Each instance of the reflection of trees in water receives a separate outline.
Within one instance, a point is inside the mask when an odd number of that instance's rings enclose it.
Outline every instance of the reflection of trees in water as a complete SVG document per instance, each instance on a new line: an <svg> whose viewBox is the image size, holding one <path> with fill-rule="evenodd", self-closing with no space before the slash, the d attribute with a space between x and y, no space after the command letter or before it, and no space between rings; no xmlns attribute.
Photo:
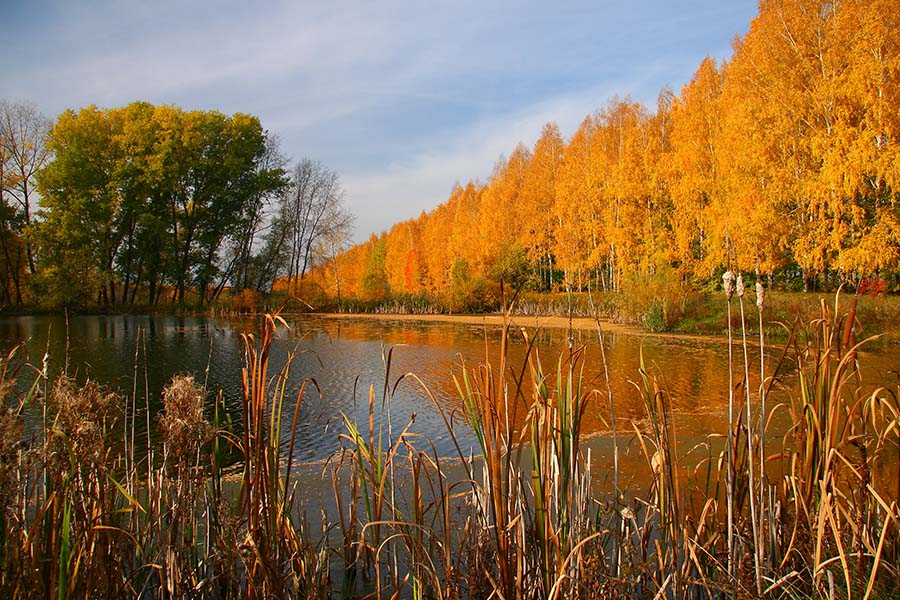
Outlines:
<svg viewBox="0 0 900 600"><path fill-rule="evenodd" d="M385 426L381 405L384 388L384 354L393 349L389 383L395 425L403 426L414 412L417 416L413 431L440 443L447 437L443 425L424 390L410 378L394 388L396 381L407 372L419 376L443 408L459 413L462 403L451 375L460 374L464 364L471 369L487 360L498 369L500 327L440 322L292 317L272 349L272 373L277 372L291 351L297 352L289 377L287 411L293 411L295 397L304 378L314 378L322 391L309 387L300 409L300 436L305 460L323 458L337 448L341 412L362 423L368 420L368 389L374 385L377 421ZM237 342L241 334L254 332L258 318L212 319L197 317L118 316L70 316L67 329L64 316L10 318L0 322L0 335L5 353L19 340L28 340L28 361L38 365L49 347L52 373L63 370L68 332L70 372L82 381L89 376L129 398L137 389L138 439L146 428L146 408L149 403L151 423L161 408L159 393L175 373L192 373L200 382L208 379L209 405L221 388L227 413L239 424L241 359ZM638 389L630 382L638 380L641 355L650 374L659 377L661 387L670 395L679 435L700 440L710 433L723 433L727 400L727 345L719 339L606 334L606 353L620 432L630 433L632 421L642 428L646 413ZM589 401L583 427L586 436L608 433L610 419L600 353L595 331L573 330L573 343L586 345L581 375L584 391L602 390ZM529 342L515 329L508 345L509 386L520 376L529 343L533 343L551 388L555 388L558 360L567 353L569 332L564 329L528 330ZM895 366L886 352L873 352L869 359L873 382L896 383ZM751 347L751 390L757 390L758 356ZM517 429L523 425L527 410L518 410ZM781 350L774 346L767 352L772 361ZM135 351L139 346L137 382L135 378ZM776 386L774 401L787 394ZM784 377L790 382L793 375L787 368ZM788 423L777 423L783 432ZM24 352L16 358L24 362Z"/></svg>

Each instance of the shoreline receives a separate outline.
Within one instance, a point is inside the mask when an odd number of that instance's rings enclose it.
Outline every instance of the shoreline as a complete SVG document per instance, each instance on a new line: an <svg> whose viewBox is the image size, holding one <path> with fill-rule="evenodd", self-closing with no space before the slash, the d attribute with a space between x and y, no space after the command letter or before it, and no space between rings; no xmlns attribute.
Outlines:
<svg viewBox="0 0 900 600"><path fill-rule="evenodd" d="M307 315L330 320L339 320L343 319L427 322L439 322L466 325L483 325L498 327L503 326L504 316L495 314L428 314L424 315L408 314L341 313L332 313L302 313ZM553 316L515 315L509 318L511 325L536 329L569 329L570 321L569 317ZM666 335L650 333L640 327L600 320L600 325L604 333L631 335ZM584 331L589 330L594 332L597 328L597 322L594 318L580 317L572 317L571 322L572 329Z"/></svg>
<svg viewBox="0 0 900 600"><path fill-rule="evenodd" d="M500 328L503 323L503 316L496 314L425 314L337 313L296 313L328 320L356 320L445 323L464 325L484 325ZM604 334L622 335L680 340L689 340L728 344L727 336L706 333L652 332L635 325L616 323L601 319L600 324ZM568 329L570 320L568 317L549 315L538 316L532 315L513 315L509 321L515 326L531 329ZM572 317L571 322L573 330L597 332L597 322L594 318L584 317ZM751 345L759 344L755 337L747 342ZM291 312L284 316L294 316Z"/></svg>

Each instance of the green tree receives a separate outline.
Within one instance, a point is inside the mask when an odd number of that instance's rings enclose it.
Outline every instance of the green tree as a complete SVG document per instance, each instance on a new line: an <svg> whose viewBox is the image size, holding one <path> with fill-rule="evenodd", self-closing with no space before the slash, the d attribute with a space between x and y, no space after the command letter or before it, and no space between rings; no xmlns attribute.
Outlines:
<svg viewBox="0 0 900 600"><path fill-rule="evenodd" d="M196 286L200 303L210 300L211 292L220 291L230 269L222 264L226 240L236 240L246 235L249 223L258 217L260 199L283 185L283 171L276 165L266 164L267 137L257 118L239 113L230 117L214 111L185 112L174 107L135 103L122 108L100 109L94 106L62 114L50 132L48 146L55 158L38 174L43 220L39 232L45 270L41 282L44 290L66 286L77 280L93 286L99 302L114 304L134 301L139 287L146 284L150 303L158 301L163 284L173 285L175 301L184 303L187 286ZM64 301L83 299L83 293Z"/></svg>
<svg viewBox="0 0 900 600"><path fill-rule="evenodd" d="M376 237L373 233L368 242L369 247L361 282L363 298L367 300L383 300L388 297L390 292L387 277L385 271L385 262L387 251L386 236Z"/></svg>
<svg viewBox="0 0 900 600"><path fill-rule="evenodd" d="M507 288L513 293L531 286L535 284L535 279L526 250L519 244L511 244L503 249L492 266L490 273L491 278L499 283L501 294L505 292Z"/></svg>
<svg viewBox="0 0 900 600"><path fill-rule="evenodd" d="M74 281L84 288L76 294L59 296L66 302L83 299L86 294L96 292L102 302L114 302L113 267L120 240L116 234L114 218L119 207L120 196L115 188L114 176L119 150L114 143L114 132L120 123L110 113L93 106L77 111L65 111L58 119L50 134L48 144L55 157L39 174L38 181L44 220L40 227L42 260L46 263L42 284L47 296L54 297L49 291L72 286Z"/></svg>
<svg viewBox="0 0 900 600"><path fill-rule="evenodd" d="M257 168L257 175L262 181L256 186L257 196L248 206L247 210L236 231L228 243L228 262L215 295L220 293L225 281L230 278L232 287L239 289L252 288L261 292L269 292L277 274L277 266L281 261L283 243L286 238L283 225L274 215L276 199L281 196L287 184L284 169L288 160L280 153L277 136L267 138L266 151Z"/></svg>

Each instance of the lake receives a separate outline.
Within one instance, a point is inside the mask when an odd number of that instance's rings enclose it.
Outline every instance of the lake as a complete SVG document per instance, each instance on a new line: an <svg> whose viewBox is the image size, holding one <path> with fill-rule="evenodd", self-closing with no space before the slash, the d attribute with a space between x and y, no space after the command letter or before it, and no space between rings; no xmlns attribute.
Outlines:
<svg viewBox="0 0 900 600"><path fill-rule="evenodd" d="M323 461L340 447L339 434L344 431L342 415L367 427L369 387L374 387L376 427L386 426L389 407L395 434L416 414L412 431L432 441L438 454L453 454L454 447L441 417L420 385L409 377L394 387L403 373L417 374L447 413L462 406L452 376L485 360L486 349L495 364L501 329L487 325L384 319L333 318L302 316L285 318L290 328L282 330L274 348L270 376L274 376L290 352L295 355L289 371L287 414L288 423L302 380L313 379L319 387L308 386L300 408L299 457L303 462ZM18 352L15 361L39 365L48 350L51 374L67 370L80 381L89 377L122 394L124 406L136 397L138 445L146 443L146 406L151 414L151 443L155 442L153 421L161 409L160 391L175 373L190 373L206 384L212 395L220 389L234 420L240 422L241 335L257 331L258 319L158 316L38 316L0 318L0 344L4 353L23 342L28 353ZM728 349L726 339L607 332L605 348L619 430L630 439L633 421L639 425L646 414L638 388L640 357L670 395L680 442L693 445L712 433L726 433L728 389ZM586 346L582 379L584 390L600 390L591 400L583 427L599 457L609 450L610 411L596 331L573 331L573 344ZM567 355L568 333L565 329L545 329L531 334L551 387L559 357ZM877 348L861 356L870 383L897 384L898 348ZM525 355L526 342L516 334L509 345L509 363L519 372ZM794 378L788 366L771 402L786 398ZM759 370L757 346L750 351L750 369L755 401ZM779 343L767 348L767 375L781 351ZM475 444L465 425L458 428L466 451ZM736 381L743 374L743 356L735 345ZM774 427L781 432L787 430L786 411L779 412ZM20 389L34 381L34 372L20 371ZM385 385L386 356L391 356L387 395ZM36 423L38 411L31 409L30 422Z"/></svg>

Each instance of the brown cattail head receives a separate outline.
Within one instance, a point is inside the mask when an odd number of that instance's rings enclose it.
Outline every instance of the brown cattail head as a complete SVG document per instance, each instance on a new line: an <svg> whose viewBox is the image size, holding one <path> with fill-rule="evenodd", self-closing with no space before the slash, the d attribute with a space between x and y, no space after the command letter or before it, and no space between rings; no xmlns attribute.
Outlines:
<svg viewBox="0 0 900 600"><path fill-rule="evenodd" d="M176 464L186 464L192 462L199 448L208 441L212 433L211 425L205 420L203 412L207 393L205 388L194 380L191 375L175 375L163 391L164 411L159 420L163 435L163 442Z"/></svg>
<svg viewBox="0 0 900 600"><path fill-rule="evenodd" d="M734 291L735 275L730 271L726 271L723 276L723 285L727 300L731 301Z"/></svg>
<svg viewBox="0 0 900 600"><path fill-rule="evenodd" d="M105 462L104 457L106 453L105 436L121 409L121 398L117 395L106 391L96 382L89 380L82 386L78 386L74 380L66 376L60 376L53 386L47 401L48 408L54 416L52 427L54 434L47 437L45 444L46 461L52 465L51 470L63 476L71 471L73 455L77 464L92 465L98 469L102 469Z"/></svg>
<svg viewBox="0 0 900 600"><path fill-rule="evenodd" d="M758 281L755 286L756 292L756 305L761 313L764 307L765 297L765 290L763 285Z"/></svg>
<svg viewBox="0 0 900 600"><path fill-rule="evenodd" d="M0 503L0 515L2 515L12 497L17 486L16 470L19 465L18 460L24 428L24 422L14 410L5 404L6 397L9 392L6 380L0 383Z"/></svg>
<svg viewBox="0 0 900 600"><path fill-rule="evenodd" d="M738 274L736 284L736 289L737 295L741 298L743 298L745 290L743 279L741 274Z"/></svg>

